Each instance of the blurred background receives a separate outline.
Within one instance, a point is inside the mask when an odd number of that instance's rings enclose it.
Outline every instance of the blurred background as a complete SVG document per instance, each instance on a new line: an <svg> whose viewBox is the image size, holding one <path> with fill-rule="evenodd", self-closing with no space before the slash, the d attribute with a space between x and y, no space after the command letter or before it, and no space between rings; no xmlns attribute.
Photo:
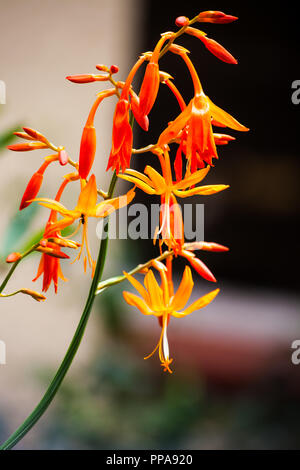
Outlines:
<svg viewBox="0 0 300 470"><path fill-rule="evenodd" d="M1 0L0 80L6 83L6 104L0 104L0 167L2 174L0 189L0 272L2 279L7 271L4 260L9 252L21 250L36 237L46 221L47 213L33 206L18 214L20 198L29 178L40 164L43 152L18 154L6 151L12 131L24 125L38 129L58 145L65 145L71 156L77 160L82 127L98 90L97 84L77 86L66 81L65 75L94 72L95 63L118 64L122 80L139 54L152 48L162 31L174 30L174 19L180 15L192 17L201 10L220 10L241 18L231 25L203 25L208 35L221 43L240 61L237 67L216 60L195 38L182 38L180 43L189 49L206 93L213 101L251 129L249 133L234 133L237 141L219 149L219 161L207 179L208 183L230 183L230 190L201 200L205 205L205 239L230 246L229 254L208 253L200 256L217 278L221 293L211 306L184 319L170 321L169 338L175 372L171 375L163 374L156 357L144 362L143 357L152 350L158 338L159 328L155 321L126 306L122 298L123 285L110 289L98 298L81 347L61 390L43 418L17 447L24 449L155 449L283 449L300 447L300 365L291 364L292 342L300 337L298 254L298 171L299 167L298 134L300 106L292 103L292 81L300 79L296 16L282 4L276 11L263 6L235 1L200 2L116 0L27 0ZM6 343L7 365L0 365L0 441L4 440L26 418L42 395L64 355L80 317L90 282L80 263L64 266L64 273L70 282L60 285L58 296L49 291L46 303L38 304L27 298L2 299L0 307L0 339ZM124 241L111 241L105 277L116 274L158 254L149 241ZM110 146L113 104L107 101L99 110L96 120L98 144L95 172L104 189L110 181L105 169ZM136 148L152 142L178 110L167 88L161 87L158 102L151 113L148 135L135 128ZM161 61L162 69L171 73L187 101L192 97L192 85L183 65L176 57L168 56ZM8 287L41 289L41 283L30 284L39 263L39 256L31 256L18 270ZM62 175L57 168L50 168L40 194L53 196ZM211 285L195 274L194 299L211 290ZM134 167L143 171L146 157L133 158ZM178 280L184 266L178 261L174 279ZM67 206L75 202L71 190L64 199ZM91 225L94 254L98 243ZM147 203L140 192L136 201ZM118 185L120 195L127 186ZM146 162L156 163L150 154Z"/></svg>

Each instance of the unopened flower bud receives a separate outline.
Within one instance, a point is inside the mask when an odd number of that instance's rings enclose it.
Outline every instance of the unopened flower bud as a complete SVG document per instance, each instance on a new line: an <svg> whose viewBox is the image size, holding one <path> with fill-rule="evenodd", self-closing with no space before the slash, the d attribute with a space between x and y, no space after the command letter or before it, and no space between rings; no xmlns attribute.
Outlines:
<svg viewBox="0 0 300 470"><path fill-rule="evenodd" d="M8 149L14 151L29 151L37 149L41 149L48 148L48 145L44 143L34 142L28 142L30 143L15 144L7 146Z"/></svg>
<svg viewBox="0 0 300 470"><path fill-rule="evenodd" d="M47 298L43 295L35 291L28 289L21 289L19 292L30 296L35 300L39 302L41 301L45 301L46 299Z"/></svg>
<svg viewBox="0 0 300 470"><path fill-rule="evenodd" d="M110 73L113 74L114 74L118 73L119 69L119 67L115 65L111 65L110 69Z"/></svg>
<svg viewBox="0 0 300 470"><path fill-rule="evenodd" d="M176 18L175 23L177 26L181 28L188 25L189 24L189 20L188 18L184 16L181 16Z"/></svg>
<svg viewBox="0 0 300 470"><path fill-rule="evenodd" d="M96 69L100 71L109 72L109 68L105 65L101 64L97 64L96 67Z"/></svg>
<svg viewBox="0 0 300 470"><path fill-rule="evenodd" d="M13 252L8 255L6 259L6 263L14 263L22 258L22 255L21 254L17 252Z"/></svg>
<svg viewBox="0 0 300 470"><path fill-rule="evenodd" d="M61 149L59 152L58 157L60 164L63 166L67 164L69 159L68 155L65 149Z"/></svg>
<svg viewBox="0 0 300 470"><path fill-rule="evenodd" d="M24 131L32 138L36 140L45 143L48 147L49 142L47 138L42 134L35 130L27 127L23 127Z"/></svg>
<svg viewBox="0 0 300 470"><path fill-rule="evenodd" d="M201 12L198 16L198 21L201 22L205 22L223 24L229 23L237 20L239 18L234 16L225 14L225 13L218 11L204 11L206 12Z"/></svg>

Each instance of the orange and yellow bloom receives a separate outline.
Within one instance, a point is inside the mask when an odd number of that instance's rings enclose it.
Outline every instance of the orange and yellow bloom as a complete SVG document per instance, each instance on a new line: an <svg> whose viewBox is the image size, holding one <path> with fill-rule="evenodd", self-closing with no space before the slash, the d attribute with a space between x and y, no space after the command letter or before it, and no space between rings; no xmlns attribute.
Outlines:
<svg viewBox="0 0 300 470"><path fill-rule="evenodd" d="M155 266L159 271L161 279L161 284L159 285L152 270L149 270L144 279L144 286L140 283L132 276L125 273L127 279L138 292L141 297L126 291L123 292L124 299L128 304L137 308L143 315L153 315L157 317L162 328L160 337L156 347L145 359L150 357L158 350L159 357L161 364L165 371L171 372L170 365L173 360L170 356L168 339L167 334L167 327L171 317L182 318L208 305L216 296L219 292L219 288L201 297L196 301L187 307L186 306L192 292L194 284L190 268L186 266L181 282L174 296L173 289L172 281L167 277L171 274L163 263L156 263Z"/></svg>

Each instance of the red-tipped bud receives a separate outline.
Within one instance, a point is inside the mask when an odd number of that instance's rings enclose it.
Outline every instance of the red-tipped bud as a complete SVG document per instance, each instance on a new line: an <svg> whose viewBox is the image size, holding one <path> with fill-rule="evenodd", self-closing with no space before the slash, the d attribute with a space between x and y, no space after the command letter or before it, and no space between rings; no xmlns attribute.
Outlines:
<svg viewBox="0 0 300 470"><path fill-rule="evenodd" d="M179 16L181 17L177 17L175 21L176 26L180 27L181 28L188 25L189 24L189 20L188 18L184 16Z"/></svg>
<svg viewBox="0 0 300 470"><path fill-rule="evenodd" d="M43 174L38 172L37 172L35 173L34 173L29 182L27 186L23 195L19 209L20 210L22 210L30 205L32 201L37 195L39 191L43 181Z"/></svg>
<svg viewBox="0 0 300 470"><path fill-rule="evenodd" d="M23 127L23 130L32 138L38 141L42 142L48 146L49 142L47 138L42 134L35 130L27 127Z"/></svg>
<svg viewBox="0 0 300 470"><path fill-rule="evenodd" d="M8 149L14 151L29 151L37 149L41 149L48 148L48 145L43 143L35 142L28 142L30 143L15 144L7 146Z"/></svg>
<svg viewBox="0 0 300 470"><path fill-rule="evenodd" d="M201 40L207 49L218 58L223 61L227 63L233 64L237 64L237 61L224 47L214 40L207 37L205 33L195 28L189 27L186 29L186 33L196 37Z"/></svg>
<svg viewBox="0 0 300 470"><path fill-rule="evenodd" d="M216 282L216 280L214 276L208 268L200 259L196 258L194 253L190 252L191 251L181 250L180 255L184 257L188 260L191 265L198 273L201 276L205 279L212 282Z"/></svg>
<svg viewBox="0 0 300 470"><path fill-rule="evenodd" d="M80 83L78 84L86 83L95 82L94 75L90 74L81 74L79 75L75 75L67 76L66 79L74 83Z"/></svg>
<svg viewBox="0 0 300 470"><path fill-rule="evenodd" d="M14 263L22 258L22 255L21 254L17 252L13 252L8 255L6 259L6 263Z"/></svg>
<svg viewBox="0 0 300 470"><path fill-rule="evenodd" d="M95 66L97 70L107 72L109 72L109 68L106 65L102 64L98 64Z"/></svg>
<svg viewBox="0 0 300 470"><path fill-rule="evenodd" d="M205 37L204 36L202 40L205 46L211 53L224 62L231 64L236 64L238 63L236 59L221 45L216 41L212 39Z"/></svg>
<svg viewBox="0 0 300 470"><path fill-rule="evenodd" d="M115 65L111 65L110 69L110 73L113 74L115 74L119 72L119 67Z"/></svg>
<svg viewBox="0 0 300 470"><path fill-rule="evenodd" d="M216 282L216 280L214 276L205 264L199 259L195 257L191 257L193 258L189 258L188 260L193 268L197 271L199 275L203 277L205 279L212 282Z"/></svg>
<svg viewBox="0 0 300 470"><path fill-rule="evenodd" d="M225 13L218 11L204 11L206 12L201 12L198 16L198 21L201 22L205 22L222 24L226 24L237 20L239 18L234 16L225 14Z"/></svg>
<svg viewBox="0 0 300 470"><path fill-rule="evenodd" d="M69 159L68 155L66 151L66 150L63 149L59 151L58 158L61 165L63 166L67 164Z"/></svg>
<svg viewBox="0 0 300 470"><path fill-rule="evenodd" d="M94 126L85 126L83 132L81 140L79 162L79 174L82 179L86 179L92 167L94 161L96 149L96 131Z"/></svg>

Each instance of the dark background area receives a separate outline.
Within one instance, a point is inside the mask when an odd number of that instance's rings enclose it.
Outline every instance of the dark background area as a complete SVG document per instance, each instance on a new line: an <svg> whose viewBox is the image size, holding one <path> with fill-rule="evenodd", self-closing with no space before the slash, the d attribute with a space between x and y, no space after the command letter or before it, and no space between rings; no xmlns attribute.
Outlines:
<svg viewBox="0 0 300 470"><path fill-rule="evenodd" d="M148 0L146 4L144 20L144 50L150 50L157 41L161 31L177 30L174 21L177 16L184 15L192 18L198 12L210 9L220 10L239 17L238 21L225 25L198 23L197 26L228 49L239 61L237 66L226 64L208 52L198 39L185 35L177 41L191 51L190 56L199 74L205 93L219 106L250 128L250 133L241 133L228 129L224 131L236 137L236 141L218 148L219 160L204 182L230 184L231 188L223 193L212 196L194 198L194 202L205 203L205 239L230 246L230 262L227 254L209 255L209 265L217 277L240 283L294 289L299 282L294 273L297 267L298 245L297 225L299 188L298 181L299 161L298 150L299 142L298 133L300 106L292 104L292 82L300 78L299 65L299 32L296 14L291 7L287 8L283 2L271 8L266 4L234 1L219 2L169 1L159 2ZM140 147L155 141L156 137L179 112L177 102L166 87L161 86L158 100L150 115L150 129L147 134L137 129ZM170 73L187 102L193 97L192 82L184 64L177 55L168 54L161 60L161 69ZM135 159L135 166L142 172L145 165L144 159L140 156ZM148 241L135 241L135 251L138 242L143 250L150 250ZM147 153L147 161L156 164L155 157ZM140 201L146 203L150 200L139 192ZM153 256L158 252L153 247ZM176 151L173 144L173 158Z"/></svg>

